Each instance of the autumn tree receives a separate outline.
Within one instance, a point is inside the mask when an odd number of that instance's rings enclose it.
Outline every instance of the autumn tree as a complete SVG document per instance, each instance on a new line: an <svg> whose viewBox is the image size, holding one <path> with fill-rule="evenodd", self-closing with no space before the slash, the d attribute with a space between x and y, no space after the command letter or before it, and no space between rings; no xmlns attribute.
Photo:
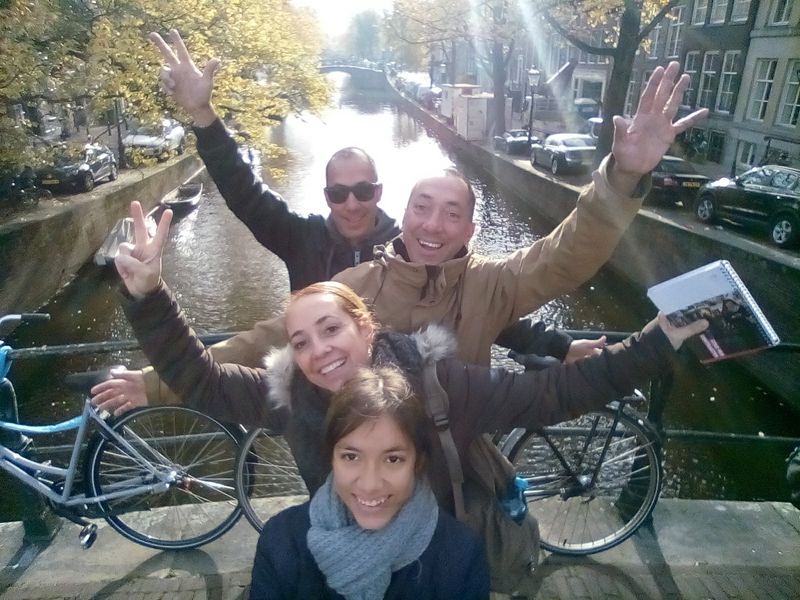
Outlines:
<svg viewBox="0 0 800 600"><path fill-rule="evenodd" d="M438 46L446 56L449 51L448 63L455 64L453 53L459 42L470 46L479 65L492 80L493 101L491 115L492 124L497 132L505 129L505 88L508 64L518 39L522 39L525 24L517 9L517 3L509 0L396 0L390 20L390 25L398 37L410 44L423 45L429 48Z"/></svg>
<svg viewBox="0 0 800 600"><path fill-rule="evenodd" d="M623 113L628 84L631 79L636 52L652 31L668 14L673 7L678 4L678 0L573 0L566 2L559 0L532 0L534 14L538 14L555 31L579 49L591 54L607 56L612 58L612 68L602 105L602 114L608 117ZM605 118L598 143L596 155L601 158L610 152L613 133L613 124L611 118ZM605 45L599 46L590 42L592 32L600 27L608 32Z"/></svg>

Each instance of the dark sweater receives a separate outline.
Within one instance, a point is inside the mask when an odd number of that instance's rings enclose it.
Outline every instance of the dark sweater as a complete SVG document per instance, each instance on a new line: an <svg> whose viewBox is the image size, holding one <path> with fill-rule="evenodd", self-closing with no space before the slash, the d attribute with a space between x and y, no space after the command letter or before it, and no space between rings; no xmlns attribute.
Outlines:
<svg viewBox="0 0 800 600"><path fill-rule="evenodd" d="M465 526L446 513L440 510L436 529L429 545L417 561L393 573L390 585L384 597L385 600L481 600L489 598L489 571L482 545L477 537ZM342 596L329 588L308 547L306 537L310 527L309 503L285 509L270 519L265 525L259 538L253 570L250 600L288 600L292 599L343 600Z"/></svg>
<svg viewBox="0 0 800 600"><path fill-rule="evenodd" d="M315 282L329 280L338 272L373 258L373 246L385 243L399 234L400 230L395 221L379 209L375 228L369 238L354 246L339 233L330 219L318 214L302 216L290 210L285 201L261 181L239 153L234 139L229 135L220 120L205 128L195 127L198 151L217 187L230 209L250 230L259 242L286 263L291 290L297 290Z"/></svg>

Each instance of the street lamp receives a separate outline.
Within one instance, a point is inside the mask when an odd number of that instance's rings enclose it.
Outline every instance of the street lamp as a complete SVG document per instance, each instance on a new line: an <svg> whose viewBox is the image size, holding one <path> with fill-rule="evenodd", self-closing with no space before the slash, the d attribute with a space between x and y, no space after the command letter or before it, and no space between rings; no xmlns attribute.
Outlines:
<svg viewBox="0 0 800 600"><path fill-rule="evenodd" d="M446 82L447 68L447 64L444 62L442 62L439 67L440 73L440 85Z"/></svg>
<svg viewBox="0 0 800 600"><path fill-rule="evenodd" d="M531 142L532 126L534 111L534 91L539 82L541 74L539 70L534 67L528 70L527 75L531 98L530 103L530 111L528 131L528 147L530 150Z"/></svg>

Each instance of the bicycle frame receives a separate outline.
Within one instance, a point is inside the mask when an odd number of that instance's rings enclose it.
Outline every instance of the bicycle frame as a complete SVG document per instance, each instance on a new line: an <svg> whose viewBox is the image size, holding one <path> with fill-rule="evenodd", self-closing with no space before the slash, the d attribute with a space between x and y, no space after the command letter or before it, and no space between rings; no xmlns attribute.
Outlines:
<svg viewBox="0 0 800 600"><path fill-rule="evenodd" d="M151 493L165 492L177 480L174 472L165 473L159 470L135 448L108 425L91 404L90 400L86 399L81 416L57 424L42 426L30 426L0 421L0 428L28 435L43 435L78 429L72 451L68 467L63 468L29 459L0 444L0 467L26 485L43 495L54 503L69 507L99 503L111 500ZM88 435L90 424L94 424L98 429L99 434L114 441L156 479L156 483L127 487L132 482L124 481L116 484L122 491L87 497L86 494L72 494L82 446ZM64 480L64 486L60 494L39 479L38 474L48 474ZM156 451L145 444L156 455L161 456ZM137 436L137 440L144 444L143 440Z"/></svg>

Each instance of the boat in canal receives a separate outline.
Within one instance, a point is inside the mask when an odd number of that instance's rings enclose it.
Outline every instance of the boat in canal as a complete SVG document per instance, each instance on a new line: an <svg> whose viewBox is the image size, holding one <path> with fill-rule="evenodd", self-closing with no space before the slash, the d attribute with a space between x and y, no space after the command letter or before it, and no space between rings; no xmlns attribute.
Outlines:
<svg viewBox="0 0 800 600"><path fill-rule="evenodd" d="M134 224L131 216L118 220L105 239L103 243L97 250L94 255L94 263L99 266L113 266L120 244L134 242ZM145 220L148 232L151 237L155 235L157 227L157 216L162 211L162 206L157 206L146 215Z"/></svg>
<svg viewBox="0 0 800 600"><path fill-rule="evenodd" d="M177 214L187 213L197 208L203 192L203 182L187 182L172 190L163 197L161 201L162 207L171 209Z"/></svg>

